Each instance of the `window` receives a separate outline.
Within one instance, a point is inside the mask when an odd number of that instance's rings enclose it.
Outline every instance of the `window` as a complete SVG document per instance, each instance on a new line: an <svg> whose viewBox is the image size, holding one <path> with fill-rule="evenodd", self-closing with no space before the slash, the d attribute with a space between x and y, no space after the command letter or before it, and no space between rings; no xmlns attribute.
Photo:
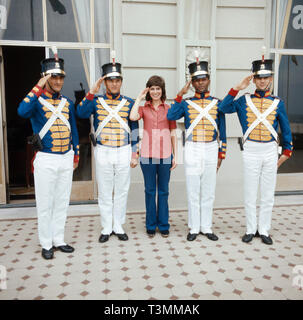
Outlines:
<svg viewBox="0 0 303 320"><path fill-rule="evenodd" d="M272 47L271 51L275 60L275 84L274 93L284 100L291 127L293 137L294 149L293 156L279 169L279 173L294 173L303 172L303 112L302 103L303 69L303 6L301 0L286 1L276 0L273 3L273 15L274 26L272 32L271 41Z"/></svg>
<svg viewBox="0 0 303 320"><path fill-rule="evenodd" d="M0 0L0 40L18 40L41 41L43 40L43 26L42 1L40 0L21 1L15 0Z"/></svg>
<svg viewBox="0 0 303 320"><path fill-rule="evenodd" d="M101 74L101 66L109 61L111 42L111 30L110 26L111 20L112 0L0 0L0 45L35 47L45 47L46 57L53 56L50 48L55 44L58 48L59 56L65 60L65 68L67 75L62 92L76 103L80 103L79 99L87 93L89 88ZM90 129L89 121L82 120L78 124L80 140L80 160L79 167L74 173L74 181L92 181L91 146L88 137Z"/></svg>
<svg viewBox="0 0 303 320"><path fill-rule="evenodd" d="M178 2L179 18L179 28L178 35L180 47L179 48L179 79L178 87L182 88L189 78L188 65L196 60L195 54L199 56L200 61L209 61L209 68L211 75L211 91L215 93L216 56L215 25L216 1L207 0L203 1L189 0L181 0Z"/></svg>

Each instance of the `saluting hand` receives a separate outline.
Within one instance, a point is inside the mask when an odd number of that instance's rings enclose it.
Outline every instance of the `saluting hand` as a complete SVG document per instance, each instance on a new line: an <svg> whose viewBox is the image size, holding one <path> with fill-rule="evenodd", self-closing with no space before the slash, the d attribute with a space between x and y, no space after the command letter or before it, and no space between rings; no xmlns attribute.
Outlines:
<svg viewBox="0 0 303 320"><path fill-rule="evenodd" d="M191 77L190 79L186 84L181 90L178 94L180 96L182 96L186 94L189 90L190 86L192 82L192 81Z"/></svg>
<svg viewBox="0 0 303 320"><path fill-rule="evenodd" d="M251 79L252 81L253 75L251 75L246 77L238 84L238 85L234 87L235 88L233 89L238 91L246 89L249 86Z"/></svg>
<svg viewBox="0 0 303 320"><path fill-rule="evenodd" d="M146 88L140 92L137 98L139 101L140 101L146 98L146 94L148 93L150 88L146 87L148 88Z"/></svg>
<svg viewBox="0 0 303 320"><path fill-rule="evenodd" d="M100 90L101 85L105 78L105 76L100 78L99 78L92 87L89 92L92 94L94 94L94 95L98 93Z"/></svg>
<svg viewBox="0 0 303 320"><path fill-rule="evenodd" d="M45 85L47 81L51 76L51 74L49 74L43 77L38 81L37 86L41 87L39 88L44 88Z"/></svg>

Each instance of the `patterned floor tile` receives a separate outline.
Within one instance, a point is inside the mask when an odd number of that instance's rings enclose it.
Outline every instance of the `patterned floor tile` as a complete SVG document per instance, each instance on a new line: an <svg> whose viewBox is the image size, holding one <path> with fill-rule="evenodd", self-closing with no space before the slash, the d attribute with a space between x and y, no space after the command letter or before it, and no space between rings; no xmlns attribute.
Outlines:
<svg viewBox="0 0 303 320"><path fill-rule="evenodd" d="M303 290L292 287L294 266L303 264L303 247L302 243L303 225L303 205L274 207L271 236L274 242L273 246L265 246L258 237L246 245L240 240L245 232L245 215L243 209L219 209L214 211L214 231L219 237L219 241L213 242L200 234L194 242L187 241L187 212L179 212L175 214L171 220L171 232L169 238L165 239L158 234L151 240L145 233L145 214L128 214L125 229L131 239L127 242L122 242L113 236L104 244L99 243L98 239L101 232L99 215L75 217L68 217L65 236L67 242L75 247L75 253L65 254L56 250L55 259L48 261L42 259L37 234L37 219L0 220L0 265L7 267L7 290L0 291L0 299L49 299L60 300L79 299L83 300L158 299L220 300L235 299L303 299Z"/></svg>
<svg viewBox="0 0 303 320"><path fill-rule="evenodd" d="M252 291L246 291L242 292L241 297L243 298L241 299L248 300L262 300L263 297L262 297L261 293L258 292L254 290Z"/></svg>
<svg viewBox="0 0 303 320"><path fill-rule="evenodd" d="M220 295L220 300L243 300L241 296L237 294L230 292L232 293L222 293L221 297Z"/></svg>

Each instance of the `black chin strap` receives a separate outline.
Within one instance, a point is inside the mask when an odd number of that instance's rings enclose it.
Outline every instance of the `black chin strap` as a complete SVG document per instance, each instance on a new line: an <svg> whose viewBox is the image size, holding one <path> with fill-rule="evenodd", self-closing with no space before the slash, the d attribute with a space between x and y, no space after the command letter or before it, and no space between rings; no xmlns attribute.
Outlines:
<svg viewBox="0 0 303 320"><path fill-rule="evenodd" d="M272 82L270 82L266 88L265 92L266 91L270 91L271 89Z"/></svg>
<svg viewBox="0 0 303 320"><path fill-rule="evenodd" d="M265 89L259 89L259 91L266 92L271 90L271 83L269 83Z"/></svg>

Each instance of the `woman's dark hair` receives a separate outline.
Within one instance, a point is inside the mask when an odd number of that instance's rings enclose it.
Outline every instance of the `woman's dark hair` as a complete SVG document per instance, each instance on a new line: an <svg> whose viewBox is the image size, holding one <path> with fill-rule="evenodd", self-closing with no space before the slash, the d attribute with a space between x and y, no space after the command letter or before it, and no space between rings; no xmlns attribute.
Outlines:
<svg viewBox="0 0 303 320"><path fill-rule="evenodd" d="M159 86L162 90L162 92L161 99L163 103L166 99L165 81L164 80L162 77L155 75L151 77L150 77L146 84L146 88L149 88L153 86ZM152 99L149 92L146 95L146 101L152 101Z"/></svg>

